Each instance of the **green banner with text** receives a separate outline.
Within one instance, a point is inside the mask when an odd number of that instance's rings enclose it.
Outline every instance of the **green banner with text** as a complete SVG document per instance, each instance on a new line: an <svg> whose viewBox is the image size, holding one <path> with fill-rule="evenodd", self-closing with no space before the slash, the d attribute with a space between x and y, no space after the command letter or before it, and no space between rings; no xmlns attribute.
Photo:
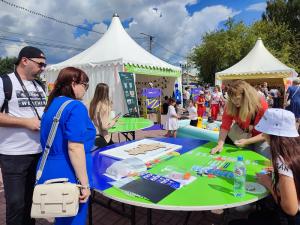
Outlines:
<svg viewBox="0 0 300 225"><path fill-rule="evenodd" d="M136 87L133 73L119 72L119 74L123 89L124 93L125 100L127 104L128 110L130 115L133 115L139 117L139 111L137 97Z"/></svg>

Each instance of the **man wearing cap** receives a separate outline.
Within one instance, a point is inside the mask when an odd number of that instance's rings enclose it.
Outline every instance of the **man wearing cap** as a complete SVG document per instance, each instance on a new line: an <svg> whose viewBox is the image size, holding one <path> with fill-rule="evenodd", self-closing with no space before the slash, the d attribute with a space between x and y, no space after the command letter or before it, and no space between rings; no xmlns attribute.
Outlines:
<svg viewBox="0 0 300 225"><path fill-rule="evenodd" d="M34 186L37 163L41 154L39 136L40 122L46 102L45 93L39 82L34 81L42 71L43 72L46 66L45 61L46 59L44 53L38 48L28 46L23 48L20 52L16 63L16 67L14 72L8 75L12 85L11 99L8 102L6 113L0 113L0 163L3 179L6 202L6 225L28 225L35 224L34 220L30 218L30 214L33 190ZM3 83L3 79L0 79L0 108L4 103L5 97Z"/></svg>

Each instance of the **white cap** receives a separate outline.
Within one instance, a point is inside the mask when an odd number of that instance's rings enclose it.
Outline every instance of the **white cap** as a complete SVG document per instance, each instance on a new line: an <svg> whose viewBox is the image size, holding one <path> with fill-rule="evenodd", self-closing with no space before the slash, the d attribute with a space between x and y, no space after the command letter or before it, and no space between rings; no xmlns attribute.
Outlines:
<svg viewBox="0 0 300 225"><path fill-rule="evenodd" d="M296 128L296 120L294 114L291 112L283 109L275 108L271 108L266 111L263 116L259 122L255 127L256 130L263 133L271 135L286 137L297 137L299 136L298 132Z"/></svg>
<svg viewBox="0 0 300 225"><path fill-rule="evenodd" d="M200 95L205 93L202 91L199 92Z"/></svg>

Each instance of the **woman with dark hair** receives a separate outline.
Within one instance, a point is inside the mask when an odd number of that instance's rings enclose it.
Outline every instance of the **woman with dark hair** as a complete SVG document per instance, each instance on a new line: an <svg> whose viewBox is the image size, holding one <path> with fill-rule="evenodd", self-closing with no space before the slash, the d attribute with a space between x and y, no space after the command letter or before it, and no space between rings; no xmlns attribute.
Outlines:
<svg viewBox="0 0 300 225"><path fill-rule="evenodd" d="M248 220L241 220L231 221L229 225L253 225L272 225L300 225L300 212L299 214L300 205L300 138L296 128L296 122L294 114L286 110L275 108L266 111L260 122L256 125L255 129L263 133L264 138L269 142L270 146L272 162L274 173L273 180L271 174L257 174L257 178L258 182L265 186L271 193L278 207L276 211L267 213L254 213L250 215Z"/></svg>
<svg viewBox="0 0 300 225"><path fill-rule="evenodd" d="M108 145L113 144L113 142L111 139L111 135L109 135L108 130L109 128L113 127L115 123L119 117L118 116L116 117L112 120L110 119L112 107L112 103L109 97L109 87L107 84L103 83L99 83L96 87L94 95L89 107L89 114L97 129L98 130L97 135L95 142L95 145L99 147L104 147Z"/></svg>
<svg viewBox="0 0 300 225"><path fill-rule="evenodd" d="M80 199L80 205L78 213L75 217L56 218L55 224L68 224L85 225L88 206L88 199L90 195L90 191L92 164L92 159L90 150L93 146L96 132L93 124L88 115L88 112L85 106L81 101L88 87L88 77L82 70L72 67L68 67L61 70L55 82L54 87L50 94L41 123L41 143L43 150L47 141L54 117L62 104L69 100L73 100L65 108L62 113L54 140L51 148L39 183L44 183L46 180L58 178L68 178L71 183L79 183L82 185Z"/></svg>

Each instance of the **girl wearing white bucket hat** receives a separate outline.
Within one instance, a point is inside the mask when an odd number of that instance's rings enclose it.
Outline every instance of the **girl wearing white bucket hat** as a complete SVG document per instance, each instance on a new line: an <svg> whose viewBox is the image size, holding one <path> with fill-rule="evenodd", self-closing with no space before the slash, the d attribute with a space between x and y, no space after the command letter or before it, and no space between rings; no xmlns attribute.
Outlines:
<svg viewBox="0 0 300 225"><path fill-rule="evenodd" d="M263 214L259 215L255 212L255 216L251 215L248 220L231 221L229 225L234 225L241 224L245 225L252 224L268 224L277 225L281 224L296 225L300 225L300 162L300 138L296 128L296 120L293 113L283 109L273 108L267 110L260 121L255 127L256 130L262 132L265 139L269 142L270 146L274 177L273 181L271 174L257 174L257 178L258 182L266 187L271 193L278 206L278 210L272 213Z"/></svg>

